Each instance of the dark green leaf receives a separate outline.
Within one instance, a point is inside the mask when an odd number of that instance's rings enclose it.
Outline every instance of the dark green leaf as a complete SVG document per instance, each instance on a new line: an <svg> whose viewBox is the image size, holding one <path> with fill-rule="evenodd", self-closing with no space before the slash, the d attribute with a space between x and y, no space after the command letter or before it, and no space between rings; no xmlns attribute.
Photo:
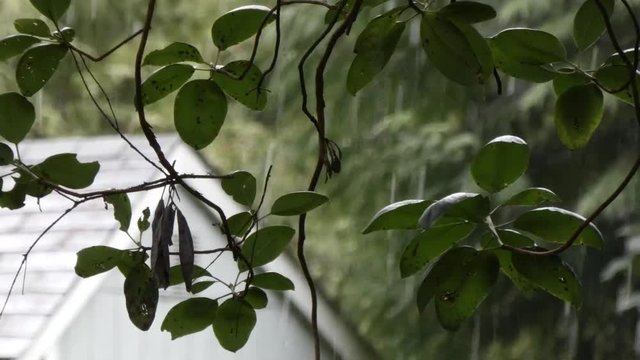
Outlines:
<svg viewBox="0 0 640 360"><path fill-rule="evenodd" d="M152 73L144 82L142 85L142 96L144 104L151 104L163 98L169 94L177 90L186 82L187 82L194 72L193 66L182 64L173 64L161 68Z"/></svg>
<svg viewBox="0 0 640 360"><path fill-rule="evenodd" d="M479 223L483 222L485 217L489 214L490 208L489 200L485 197L479 194L473 193L461 193L463 192L449 195L439 200L432 204L424 211L419 220L420 225L424 230L428 229L435 224L442 218L449 218L462 221L469 221Z"/></svg>
<svg viewBox="0 0 640 360"><path fill-rule="evenodd" d="M247 341L256 323L256 317L255 310L248 303L241 299L237 298L231 298L222 303L219 307L216 315L216 319L213 325L215 335L222 347L229 351L235 352L243 347Z"/></svg>
<svg viewBox="0 0 640 360"><path fill-rule="evenodd" d="M24 206L25 197L26 193L24 187L17 183L12 190L7 192L0 192L0 207L5 208L12 210L18 209Z"/></svg>
<svg viewBox="0 0 640 360"><path fill-rule="evenodd" d="M199 51L193 46L189 44L180 42L175 42L162 49L153 51L146 55L143 64L144 65L162 66L187 61L203 63L204 61Z"/></svg>
<svg viewBox="0 0 640 360"><path fill-rule="evenodd" d="M354 95L367 84L385 67L392 55L405 28L406 22L398 22L398 18L402 11L402 8L396 8L371 20L359 36L356 43L354 51L357 54L349 69L347 80L347 88L350 93Z"/></svg>
<svg viewBox="0 0 640 360"><path fill-rule="evenodd" d="M18 93L6 93L0 95L0 135L10 142L16 144L23 140L30 130L35 120L35 110L33 106L28 100Z"/></svg>
<svg viewBox="0 0 640 360"><path fill-rule="evenodd" d="M123 251L121 258L117 265L118 269L125 277L136 267L140 264L144 263L148 257L147 253L142 251Z"/></svg>
<svg viewBox="0 0 640 360"><path fill-rule="evenodd" d="M486 21L496 17L496 11L491 6L484 4L471 1L457 1L450 3L439 10L438 11L439 14L451 20L469 23L476 23Z"/></svg>
<svg viewBox="0 0 640 360"><path fill-rule="evenodd" d="M70 4L71 0L30 0L31 4L42 14L55 22L66 12Z"/></svg>
<svg viewBox="0 0 640 360"><path fill-rule="evenodd" d="M132 214L131 204L128 195L125 193L118 194L108 195L104 197L105 202L109 203L113 206L115 219L120 223L120 230L127 232L130 225Z"/></svg>
<svg viewBox="0 0 640 360"><path fill-rule="evenodd" d="M237 44L255 35L264 23L265 26L275 20L275 16L268 7L257 5L250 5L237 8L230 11L215 20L212 29L212 38L215 45L222 51L233 45Z"/></svg>
<svg viewBox="0 0 640 360"><path fill-rule="evenodd" d="M31 169L34 173L51 182L59 185L73 189L82 189L90 186L93 182L100 168L99 162L82 163L77 160L76 154L68 153L63 153L51 156Z"/></svg>
<svg viewBox="0 0 640 360"><path fill-rule="evenodd" d="M67 42L71 43L74 39L76 34L74 29L70 27L65 27L58 31L53 31L52 36L56 39Z"/></svg>
<svg viewBox="0 0 640 360"><path fill-rule="evenodd" d="M484 38L472 27L466 23L453 22L444 17L431 13L424 13L421 24L421 36L424 48L430 60L439 71L452 80L463 85L484 84L491 74L494 66L491 52Z"/></svg>
<svg viewBox="0 0 640 360"><path fill-rule="evenodd" d="M563 209L552 207L546 207L532 210L520 215L513 224L515 228L532 234L546 241L554 243L563 243L567 241L585 219L581 216L577 214ZM591 224L584 229L576 240L575 244L585 245L597 248L601 248L603 240L602 235L595 225Z"/></svg>
<svg viewBox="0 0 640 360"><path fill-rule="evenodd" d="M563 45L556 37L551 34L538 30L522 28L505 29L493 37L493 43L502 54L513 62L519 63L525 65L542 65L565 60L566 56L566 51Z"/></svg>
<svg viewBox="0 0 640 360"><path fill-rule="evenodd" d="M213 324L215 319L218 308L218 301L209 298L195 297L179 303L169 310L161 326L161 330L170 332L172 340L204 330Z"/></svg>
<svg viewBox="0 0 640 360"><path fill-rule="evenodd" d="M329 200L326 196L310 191L303 191L299 192L295 192L283 195L274 202L271 209L271 214L281 216L291 216L303 214L316 208L322 205Z"/></svg>
<svg viewBox="0 0 640 360"><path fill-rule="evenodd" d="M492 52L495 64L498 69L507 74L514 77L519 78L538 83L543 83L553 79L559 74L547 65L532 65L520 62L511 58L502 51L495 43L494 39L487 39L488 43Z"/></svg>
<svg viewBox="0 0 640 360"><path fill-rule="evenodd" d="M580 72L575 71L572 69L563 69L558 74L554 80L553 83L554 90L557 96L561 95L563 93L567 90L575 86L581 85L585 85L591 82L591 81L587 76Z"/></svg>
<svg viewBox="0 0 640 360"><path fill-rule="evenodd" d="M579 309L582 305L581 286L572 269L557 256L536 256L513 253L511 257L514 266L516 270L530 281L542 289L554 296L570 303L575 307Z"/></svg>
<svg viewBox="0 0 640 360"><path fill-rule="evenodd" d="M482 235L480 239L480 242L483 248L488 249L495 248L501 246L496 237L496 233L500 238L500 243L508 245L514 247L522 248L531 247L535 246L535 242L531 239L523 234L511 229L497 229L495 233L491 232L487 232Z"/></svg>
<svg viewBox="0 0 640 360"><path fill-rule="evenodd" d="M87 278L110 270L117 266L122 262L126 252L122 250L106 246L94 246L80 250L77 254L77 261L74 269L77 275L83 278Z"/></svg>
<svg viewBox="0 0 640 360"><path fill-rule="evenodd" d="M51 34L51 31L45 22L39 19L18 19L14 21L14 26L17 31L24 34L31 35L48 38Z"/></svg>
<svg viewBox="0 0 640 360"><path fill-rule="evenodd" d="M258 230L247 237L242 247L242 253L247 261L254 267L265 265L275 259L282 253L289 243L295 232L294 229L287 226L270 226ZM238 263L239 269L242 271L249 270L243 260L239 258Z"/></svg>
<svg viewBox="0 0 640 360"><path fill-rule="evenodd" d="M251 109L259 111L265 108L267 101L267 90L263 88L261 82L263 75L260 69L252 63L249 71L245 73L247 66L251 64L247 61L234 61L215 71L212 78L226 93L237 101ZM244 77L240 78L244 73Z"/></svg>
<svg viewBox="0 0 640 360"><path fill-rule="evenodd" d="M237 202L243 205L251 206L255 198L256 192L256 180L254 176L245 171L237 171L230 175L230 177L226 177L221 180L221 185L224 191L229 195Z"/></svg>
<svg viewBox="0 0 640 360"><path fill-rule="evenodd" d="M427 207L433 203L433 201L412 199L398 202L389 205L377 212L369 223L361 233L366 234L374 231L383 230L408 229L415 229L419 227L418 221L421 215Z"/></svg>
<svg viewBox="0 0 640 360"><path fill-rule="evenodd" d="M252 285L259 287L263 289L281 291L292 290L296 289L292 281L286 277L278 273L272 272L265 272L267 273L255 274L252 281Z"/></svg>
<svg viewBox="0 0 640 360"><path fill-rule="evenodd" d="M606 88L606 90L624 102L632 105L634 104L633 99L631 83L629 80L631 76L635 76L635 83L640 89L640 76L636 73L631 73L626 66L616 65L606 66L599 69L595 74L595 76L599 83Z"/></svg>
<svg viewBox="0 0 640 360"><path fill-rule="evenodd" d="M173 286L181 284L185 282L183 275L182 265L175 265L170 268L169 273L169 286ZM211 273L205 269L197 265L193 265L192 275L191 278L193 279L197 279L201 277L212 277Z"/></svg>
<svg viewBox="0 0 640 360"><path fill-rule="evenodd" d="M512 252L507 250L499 249L492 250L498 259L500 264L500 268L501 272L507 276L518 289L527 295L531 294L537 287L537 286L523 275L516 270L513 264L512 257Z"/></svg>
<svg viewBox="0 0 640 360"><path fill-rule="evenodd" d="M403 278L411 275L423 269L429 262L438 257L458 242L468 236L474 228L474 224L468 223L456 224L438 227L433 227L421 233L412 240L405 249L400 260L400 271Z"/></svg>
<svg viewBox="0 0 640 360"><path fill-rule="evenodd" d="M23 54L18 63L16 70L16 80L22 94L29 97L38 92L47 82L55 72L60 62L64 58L68 51L67 46L56 44L45 44L43 45L36 45L31 47Z"/></svg>
<svg viewBox="0 0 640 360"><path fill-rule="evenodd" d="M573 36L577 47L581 50L585 50L596 42L606 30L605 22L599 7L596 3L596 0L586 0L576 13L573 24ZM615 0L597 0L601 3L609 17L610 17L614 9Z"/></svg>
<svg viewBox="0 0 640 360"><path fill-rule="evenodd" d="M179 240L179 253L182 275L185 283L186 291L190 292L193 280L194 262L194 248L192 235L186 219L180 210L177 210L177 216ZM169 283L170 281L170 275L169 277Z"/></svg>
<svg viewBox="0 0 640 360"><path fill-rule="evenodd" d="M225 95L215 82L208 80L195 80L188 83L181 88L176 97L174 109L174 121L176 129L183 141L198 151L210 144L217 136L224 122L227 112L227 101Z"/></svg>
<svg viewBox="0 0 640 360"><path fill-rule="evenodd" d="M559 138L566 147L572 150L578 149L584 147L589 141L593 133L597 128L602 120L603 112L603 95L599 88L593 84L585 85L575 86L567 90L560 95L557 100L555 110L555 123Z"/></svg>
<svg viewBox="0 0 640 360"><path fill-rule="evenodd" d="M36 43L40 42L40 39L31 36L25 35L13 35L7 37L0 40L0 61L3 61L15 56L19 55Z"/></svg>
<svg viewBox="0 0 640 360"><path fill-rule="evenodd" d="M144 331L148 330L152 324L155 317L159 295L158 290L158 286L149 267L145 264L141 263L130 271L125 280L124 285L124 292L126 300L126 306L130 319L135 326Z"/></svg>
<svg viewBox="0 0 640 360"><path fill-rule="evenodd" d="M259 288L255 287L250 287L247 291L243 299L255 309L262 309L266 307L268 302L267 296L265 292Z"/></svg>
<svg viewBox="0 0 640 360"><path fill-rule="evenodd" d="M209 287L215 283L215 281L201 281L196 283L192 284L191 291L192 294L198 294L209 288Z"/></svg>
<svg viewBox="0 0 640 360"><path fill-rule="evenodd" d="M12 149L8 145L4 143L0 143L0 166L4 166L8 165L12 163L14 159L14 155ZM2 184L0 181L0 185Z"/></svg>
<svg viewBox="0 0 640 360"><path fill-rule="evenodd" d="M253 216L248 212L242 212L232 216L227 219L227 224L229 228L230 234L236 236L244 236L245 232L249 230L253 221Z"/></svg>
<svg viewBox="0 0 640 360"><path fill-rule="evenodd" d="M494 139L481 148L471 165L471 173L476 183L485 190L491 193L498 192L514 182L526 171L529 161L529 150L525 141L518 137L508 135L499 137Z"/></svg>
<svg viewBox="0 0 640 360"><path fill-rule="evenodd" d="M150 224L148 220L150 216L150 211L148 207L143 210L142 215L138 220L137 223L138 228L141 233L145 231L149 228Z"/></svg>
<svg viewBox="0 0 640 360"><path fill-rule="evenodd" d="M550 190L543 188L528 188L514 195L509 199L502 205L517 206L537 206L546 203L560 202L560 198L554 193Z"/></svg>

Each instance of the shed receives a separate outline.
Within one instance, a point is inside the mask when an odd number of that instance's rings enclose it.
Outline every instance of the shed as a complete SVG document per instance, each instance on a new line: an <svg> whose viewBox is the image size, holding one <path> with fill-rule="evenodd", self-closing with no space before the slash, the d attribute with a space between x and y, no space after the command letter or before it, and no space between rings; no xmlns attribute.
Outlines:
<svg viewBox="0 0 640 360"><path fill-rule="evenodd" d="M167 311L177 303L189 297L184 288L170 287L168 291L161 291L155 322L147 333L138 330L128 319L123 292L124 277L115 270L86 279L79 278L74 272L77 251L90 246L105 245L121 248L132 248L131 240L120 231L111 211L99 200L81 206L58 222L38 243L29 257L24 278L20 276L0 323L0 359L39 360L69 360L256 359L312 359L312 339L309 320L310 304L308 289L296 260L291 256L282 256L264 267L266 271L276 271L289 277L295 284L295 291L269 292L269 306L257 312L258 321L247 344L236 353L225 351L218 343L211 329L171 341L169 333L160 331L160 325ZM77 153L80 161L100 161L101 169L89 190L125 187L159 178L159 173L117 136L28 140L20 144L21 159L28 164L36 164L52 154L67 152ZM53 194L37 202L32 198L28 199L26 206L16 211L0 209L0 295L5 298L25 251L42 231L64 212L70 201ZM322 340L323 359L373 359L378 357L322 295L319 300L319 327ZM225 239L213 227L216 215L187 195L182 195L179 205L190 222L196 249L201 244L225 246ZM173 135L158 136L169 161L175 162L178 171L188 173L206 173L212 170L198 155ZM228 215L244 210L223 192L218 180L194 181L190 183L198 190L221 206ZM134 221L146 207L153 208L161 195L160 190L130 195ZM236 271L236 265L230 258L215 264L215 272L223 277ZM144 137L132 136L129 140L151 158L155 158Z"/></svg>

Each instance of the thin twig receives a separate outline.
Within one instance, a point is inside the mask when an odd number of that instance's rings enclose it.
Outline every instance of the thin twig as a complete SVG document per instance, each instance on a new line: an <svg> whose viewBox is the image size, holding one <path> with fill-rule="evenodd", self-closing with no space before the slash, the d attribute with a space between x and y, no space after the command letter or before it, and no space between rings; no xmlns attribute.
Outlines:
<svg viewBox="0 0 640 360"><path fill-rule="evenodd" d="M67 46L82 55L94 62L99 62L103 60L119 49L121 47L129 42L139 35L143 33L144 29L140 29L131 35L121 42L116 45L111 49L99 56L95 57L67 42Z"/></svg>

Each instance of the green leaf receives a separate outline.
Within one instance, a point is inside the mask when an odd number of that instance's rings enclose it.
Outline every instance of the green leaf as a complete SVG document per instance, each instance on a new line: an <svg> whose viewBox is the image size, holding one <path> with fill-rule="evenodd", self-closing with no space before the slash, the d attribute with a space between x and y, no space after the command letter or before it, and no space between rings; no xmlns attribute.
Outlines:
<svg viewBox="0 0 640 360"><path fill-rule="evenodd" d="M477 223L481 223L489 213L490 209L489 199L477 193L465 193L461 192L449 195L439 200L432 204L424 211L419 220L420 226L426 230L435 225L442 218L448 218L463 221L469 221Z"/></svg>
<svg viewBox="0 0 640 360"><path fill-rule="evenodd" d="M38 36L47 38L51 36L51 31L48 26L45 22L39 19L18 19L14 21L14 26L17 31L24 34Z"/></svg>
<svg viewBox="0 0 640 360"><path fill-rule="evenodd" d="M14 155L12 149L8 145L4 143L0 143L0 166L4 166L9 165L13 162L14 158ZM0 185L2 184L0 181Z"/></svg>
<svg viewBox="0 0 640 360"><path fill-rule="evenodd" d="M209 288L209 287L215 283L215 281L201 281L196 283L192 284L191 291L192 294L198 294Z"/></svg>
<svg viewBox="0 0 640 360"><path fill-rule="evenodd" d="M24 97L17 93L6 93L0 95L0 135L8 141L15 144L21 142L26 136L30 130L35 120L35 110L33 105Z"/></svg>
<svg viewBox="0 0 640 360"><path fill-rule="evenodd" d="M605 22L598 6L595 0L586 0L576 13L573 24L573 36L577 47L581 50L585 50L595 43L602 35L606 29ZM614 8L615 0L597 0L604 6L609 18L613 12Z"/></svg>
<svg viewBox="0 0 640 360"><path fill-rule="evenodd" d="M42 14L48 18L55 22L66 12L70 4L71 0L30 0L31 4Z"/></svg>
<svg viewBox="0 0 640 360"><path fill-rule="evenodd" d="M229 195L237 202L243 205L251 206L255 198L256 192L256 180L254 176L248 172L244 171L236 171L229 176L231 177L226 177L221 180L221 185L224 191Z"/></svg>
<svg viewBox="0 0 640 360"><path fill-rule="evenodd" d="M125 280L124 285L124 292L126 300L126 306L128 313L130 319L135 326L144 331L148 330L152 324L155 317L159 295L158 290L158 286L149 267L145 264L141 263L130 271Z"/></svg>
<svg viewBox="0 0 640 360"><path fill-rule="evenodd" d="M552 295L564 301L571 303L575 308L579 309L582 305L581 286L572 269L557 256L536 256L513 253L511 257L514 266L517 271L540 288Z"/></svg>
<svg viewBox="0 0 640 360"><path fill-rule="evenodd" d="M491 193L498 192L514 182L526 171L529 161L529 150L525 141L518 137L508 135L496 138L483 146L471 164L471 173L476 183L485 190Z"/></svg>
<svg viewBox="0 0 640 360"><path fill-rule="evenodd" d="M633 105L634 104L630 79L630 76L635 76L635 83L640 89L640 77L637 72L632 73L626 66L620 65L603 66L595 73L595 77L601 85L605 87L607 91L626 103Z"/></svg>
<svg viewBox="0 0 640 360"><path fill-rule="evenodd" d="M462 322L471 316L488 294L491 288L496 281L499 269L499 262L493 253L484 251L479 252L470 247L457 247L444 254L432 268L422 283L418 292L418 305L421 312L431 299L435 298L436 313L441 324L445 329L452 330L458 329Z"/></svg>
<svg viewBox="0 0 640 360"><path fill-rule="evenodd" d="M183 336L199 332L205 329L213 324L215 319L218 308L218 304L216 300L200 297L196 297L185 300L179 303L169 310L161 326L161 330L170 332L172 341Z"/></svg>
<svg viewBox="0 0 640 360"><path fill-rule="evenodd" d="M175 265L170 268L169 273L169 286L173 286L181 284L185 282L182 271L182 265ZM196 279L202 277L212 277L211 273L202 267L197 265L193 265L192 279Z"/></svg>
<svg viewBox="0 0 640 360"><path fill-rule="evenodd" d="M289 243L295 232L295 230L287 226L271 226L260 229L248 236L242 246L242 253L247 261L254 267L265 265L275 259L282 253ZM249 270L243 260L239 258L238 265L240 270L243 271Z"/></svg>
<svg viewBox="0 0 640 360"><path fill-rule="evenodd" d="M128 195L125 193L118 194L108 195L104 197L104 201L112 205L114 210L114 216L116 220L120 223L120 230L126 232L130 226L132 215L131 204Z"/></svg>
<svg viewBox="0 0 640 360"><path fill-rule="evenodd" d="M262 289L255 287L250 287L247 291L244 296L244 300L249 304L255 309L262 309L266 307L268 303L268 298L266 294Z"/></svg>
<svg viewBox="0 0 640 360"><path fill-rule="evenodd" d="M559 138L566 147L572 150L578 149L584 147L589 141L593 133L600 124L603 114L603 95L599 88L593 84L585 85L575 86L567 90L560 95L557 100L555 110L555 123Z"/></svg>
<svg viewBox="0 0 640 360"><path fill-rule="evenodd" d="M275 16L268 7L257 5L250 5L237 8L230 11L215 20L212 29L212 38L215 45L222 51L233 45L237 44L255 35L264 23L265 26L275 20Z"/></svg>
<svg viewBox="0 0 640 360"><path fill-rule="evenodd" d="M216 315L216 319L213 325L213 329L216 337L222 347L231 352L235 352L243 347L247 341L256 323L256 314L254 309L248 303L241 299L237 298L231 298L222 303L219 307Z"/></svg>
<svg viewBox="0 0 640 360"><path fill-rule="evenodd" d="M497 13L491 6L473 1L455 1L457 2L452 2L438 10L438 14L447 18L450 20L462 22L471 24L490 20L496 17Z"/></svg>
<svg viewBox="0 0 640 360"><path fill-rule="evenodd" d="M329 200L326 196L310 191L302 191L300 192L295 192L283 195L274 202L271 209L271 214L281 216L291 216L304 214L324 204Z"/></svg>
<svg viewBox="0 0 640 360"><path fill-rule="evenodd" d="M0 61L3 61L13 57L19 55L33 45L40 42L41 40L37 38L31 36L25 35L13 35L4 38L0 40Z"/></svg>
<svg viewBox="0 0 640 360"><path fill-rule="evenodd" d="M398 22L398 18L401 13L403 8L396 8L371 20L359 36L356 42L354 51L356 56L350 67L347 78L347 88L350 93L354 95L367 84L385 67L392 55L406 26L406 22Z"/></svg>
<svg viewBox="0 0 640 360"><path fill-rule="evenodd" d="M77 275L83 278L87 278L110 270L117 266L123 261L126 251L106 246L94 246L80 250L77 254L77 261L74 269Z"/></svg>
<svg viewBox="0 0 640 360"><path fill-rule="evenodd" d="M418 221L421 215L427 207L434 201L411 199L398 202L388 205L376 213L372 219L361 233L366 234L376 231L382 230L411 229L415 229L419 227Z"/></svg>
<svg viewBox="0 0 640 360"><path fill-rule="evenodd" d="M263 77L262 71L256 66L246 61L234 61L213 72L212 78L226 93L237 101L251 109L260 111L265 108L267 101L267 90L261 87L260 83ZM242 79L239 78L245 73L248 64L250 67Z"/></svg>
<svg viewBox="0 0 640 360"><path fill-rule="evenodd" d="M587 76L580 72L575 71L572 69L562 69L555 78L553 82L554 91L558 97L567 90L575 86L581 85L585 85L591 82L591 80Z"/></svg>
<svg viewBox="0 0 640 360"><path fill-rule="evenodd" d="M487 232L482 235L480 239L481 246L485 249L489 249L494 248L501 246L496 237L496 233L499 237L501 243L514 247L523 248L529 247L533 247L536 245L534 241L525 235L514 230L510 229L497 229L495 233L491 232Z"/></svg>
<svg viewBox="0 0 640 360"><path fill-rule="evenodd" d="M512 61L522 64L531 65L541 65L566 60L566 50L560 41L553 35L542 31L524 28L513 28L504 30L493 37L493 43L501 53Z"/></svg>
<svg viewBox="0 0 640 360"><path fill-rule="evenodd" d="M227 112L227 101L225 95L215 82L208 80L194 80L184 85L177 94L174 107L174 121L176 129L183 141L198 151L210 144L217 136L224 122Z"/></svg>
<svg viewBox="0 0 640 360"><path fill-rule="evenodd" d="M76 34L74 29L70 27L64 27L59 31L55 31L50 35L55 39L56 39L70 43L74 40Z"/></svg>
<svg viewBox="0 0 640 360"><path fill-rule="evenodd" d="M527 295L531 294L537 287L535 283L532 282L527 278L516 270L513 264L512 257L512 252L507 250L499 249L492 250L492 251L498 259L500 264L500 269L502 273L510 279L514 286Z"/></svg>
<svg viewBox="0 0 640 360"><path fill-rule="evenodd" d="M175 42L162 49L153 51L146 55L143 62L143 65L163 66L186 61L201 63L205 63L199 51L193 46L189 44L180 42Z"/></svg>
<svg viewBox="0 0 640 360"><path fill-rule="evenodd" d="M274 272L267 272L265 273L255 274L252 281L252 285L263 289L281 291L294 290L295 287L292 281L286 277L278 273Z"/></svg>
<svg viewBox="0 0 640 360"><path fill-rule="evenodd" d="M44 44L30 47L22 56L17 64L16 73L16 80L21 92L25 96L29 97L40 91L55 72L58 67L60 62L64 58L68 51L66 46L58 44Z"/></svg>
<svg viewBox="0 0 640 360"><path fill-rule="evenodd" d="M242 212L232 216L227 219L227 224L229 228L230 234L236 236L243 236L247 230L248 231L251 226L253 222L253 216L248 212Z"/></svg>
<svg viewBox="0 0 640 360"><path fill-rule="evenodd" d="M12 190L7 192L0 192L0 207L5 208L12 210L18 209L24 206L25 196L26 195L24 187L17 184Z"/></svg>
<svg viewBox="0 0 640 360"><path fill-rule="evenodd" d="M140 232L141 233L147 230L150 226L150 224L148 220L150 216L150 211L148 207L143 210L142 215L138 220L137 223L138 228Z"/></svg>
<svg viewBox="0 0 640 360"><path fill-rule="evenodd" d="M412 240L405 249L400 260L400 270L402 279L423 269L429 262L438 257L449 249L454 245L469 235L474 228L474 224L468 223L456 224L438 227L433 227L421 233Z"/></svg>
<svg viewBox="0 0 640 360"><path fill-rule="evenodd" d="M126 277L133 269L139 265L144 263L148 257L147 253L143 251L133 250L135 251L123 251L121 258L117 265L120 272Z"/></svg>
<svg viewBox="0 0 640 360"><path fill-rule="evenodd" d="M514 228L527 232L540 238L548 242L557 243L563 243L567 241L585 219L585 218L577 214L563 209L552 207L545 207L526 212L518 217L513 224ZM594 224L591 224L584 229L574 243L598 248L602 248L603 236Z"/></svg>
<svg viewBox="0 0 640 360"><path fill-rule="evenodd" d="M67 153L63 153L51 156L31 169L34 173L51 182L59 185L73 189L82 189L91 185L99 170L100 166L98 162L82 163L77 160L76 154Z"/></svg>
<svg viewBox="0 0 640 360"><path fill-rule="evenodd" d="M184 64L173 64L161 68L152 73L142 84L142 93L143 103L148 105L157 101L163 98L169 94L177 90L186 82L187 82L194 72L195 71L193 66Z"/></svg>
<svg viewBox="0 0 640 360"><path fill-rule="evenodd" d="M491 74L494 66L491 52L485 39L472 27L466 23L453 22L442 16L432 13L425 13L422 18L421 27L421 35L423 47L434 66L443 74L450 79L462 85L469 85L484 84Z"/></svg>
<svg viewBox="0 0 640 360"><path fill-rule="evenodd" d="M543 188L528 188L514 195L502 204L508 206L536 206L541 205L545 203L550 203L559 202L560 198L554 193L550 190Z"/></svg>
<svg viewBox="0 0 640 360"><path fill-rule="evenodd" d="M510 57L507 48L506 53L496 45L494 39L487 39L488 43L492 52L496 68L507 74L516 78L519 78L538 83L548 82L558 76L558 74L554 69L547 65L533 65L521 62Z"/></svg>

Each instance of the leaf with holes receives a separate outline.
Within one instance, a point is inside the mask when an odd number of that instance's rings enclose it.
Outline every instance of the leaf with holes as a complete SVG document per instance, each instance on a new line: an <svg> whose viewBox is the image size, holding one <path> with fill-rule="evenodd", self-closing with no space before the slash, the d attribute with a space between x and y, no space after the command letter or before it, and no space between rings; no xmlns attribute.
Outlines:
<svg viewBox="0 0 640 360"><path fill-rule="evenodd" d="M210 80L194 80L184 85L177 94L174 107L174 122L177 131L183 141L198 151L210 144L217 136L224 122L227 112L227 101L225 95L216 83Z"/></svg>
<svg viewBox="0 0 640 360"><path fill-rule="evenodd" d="M412 240L405 249L400 259L400 270L402 278L412 275L425 267L430 262L441 255L458 242L467 237L475 227L473 223L463 223L437 227L433 227L421 233Z"/></svg>
<svg viewBox="0 0 640 360"><path fill-rule="evenodd" d="M551 34L538 30L523 28L510 28L502 31L492 38L494 44L501 53L513 62L530 65L541 65L566 60L566 50L562 44L556 37Z"/></svg>
<svg viewBox="0 0 640 360"><path fill-rule="evenodd" d="M218 304L216 300L200 297L196 297L185 300L179 303L169 310L161 326L161 331L167 331L171 333L172 341L183 336L199 332L205 329L213 324L215 319L218 308Z"/></svg>
<svg viewBox="0 0 640 360"><path fill-rule="evenodd" d="M248 61L234 61L213 72L212 78L226 93L237 101L251 109L260 111L265 108L267 101L267 90L260 87L264 85L260 83L263 77L262 71L252 63L245 75L246 68L250 65ZM243 78L240 77L244 74Z"/></svg>
<svg viewBox="0 0 640 360"><path fill-rule="evenodd" d="M29 97L41 90L55 72L68 51L66 46L58 44L44 44L30 47L22 56L17 64L16 73L16 80L21 92L25 96Z"/></svg>
<svg viewBox="0 0 640 360"><path fill-rule="evenodd" d="M504 201L503 205L508 206L536 206L541 205L547 203L552 203L559 202L560 198L554 193L550 190L543 188L528 188L514 195L505 202Z"/></svg>
<svg viewBox="0 0 640 360"><path fill-rule="evenodd" d="M144 104L151 104L163 98L169 94L177 90L186 82L187 82L194 72L193 66L182 64L173 64L161 68L152 73L142 84L142 99Z"/></svg>
<svg viewBox="0 0 640 360"><path fill-rule="evenodd" d="M418 221L421 215L427 207L433 203L433 201L412 199L398 202L389 205L377 212L369 223L362 232L364 234L380 230L411 229L416 229L419 225Z"/></svg>
<svg viewBox="0 0 640 360"><path fill-rule="evenodd" d="M104 201L112 205L113 206L114 214L115 219L120 223L120 230L126 232L129 228L132 216L132 212L131 205L128 195L125 193L118 194L108 195L104 197Z"/></svg>
<svg viewBox="0 0 640 360"><path fill-rule="evenodd" d="M527 232L540 238L548 242L557 243L563 243L567 241L584 221L586 219L578 214L562 209L554 207L546 207L529 211L522 214L514 221L513 226L517 229ZM574 244L580 245L584 245L597 248L601 248L603 241L602 235L594 224L590 224L581 233L577 238Z"/></svg>
<svg viewBox="0 0 640 360"><path fill-rule="evenodd" d="M579 309L582 305L581 286L572 269L557 256L536 256L513 253L511 257L515 269L527 279L543 290L556 297L564 301L571 303L575 308Z"/></svg>
<svg viewBox="0 0 640 360"><path fill-rule="evenodd" d="M497 13L491 6L473 1L458 1L456 2L452 2L438 10L438 14L447 18L450 20L462 22L471 24L490 20L496 17Z"/></svg>
<svg viewBox="0 0 640 360"><path fill-rule="evenodd" d="M231 352L235 352L243 347L248 340L251 333L256 323L256 314L251 305L239 298L231 298L222 303L218 309L213 327L215 335L222 347Z"/></svg>
<svg viewBox="0 0 640 360"><path fill-rule="evenodd" d="M35 122L35 109L28 99L17 93L6 93L0 95L0 135L8 141L15 144L21 142L26 136Z"/></svg>
<svg viewBox="0 0 640 360"><path fill-rule="evenodd" d="M31 4L42 14L55 22L66 12L69 7L71 0L30 0Z"/></svg>
<svg viewBox="0 0 640 360"><path fill-rule="evenodd" d="M292 216L304 214L322 205L328 201L328 198L324 195L309 191L304 191L300 192L295 192L283 195L274 202L271 209L271 214L281 216Z"/></svg>
<svg viewBox="0 0 640 360"><path fill-rule="evenodd" d="M64 153L51 156L32 168L32 172L49 181L55 184L74 189L82 189L90 186L93 182L100 168L100 164L96 161L87 163L78 162L76 154L68 153Z"/></svg>
<svg viewBox="0 0 640 360"><path fill-rule="evenodd" d="M246 260L250 263L252 267L262 266L276 259L286 248L294 234L295 230L287 226L271 226L262 228L248 236L242 246L242 253ZM238 259L238 266L241 271L248 270L247 266L242 259Z"/></svg>
<svg viewBox="0 0 640 360"><path fill-rule="evenodd" d="M48 38L51 34L51 31L48 26L45 22L39 19L18 19L14 21L14 26L17 31L23 34L31 35Z"/></svg>
<svg viewBox="0 0 640 360"><path fill-rule="evenodd" d="M267 272L265 273L255 274L252 280L252 285L264 289L270 290L281 291L294 290L295 287L292 281L286 277L278 273L274 272Z"/></svg>
<svg viewBox="0 0 640 360"><path fill-rule="evenodd" d="M107 246L94 246L80 250L77 254L77 261L74 269L77 275L83 278L87 278L110 270L117 266L122 262L123 262L125 251Z"/></svg>
<svg viewBox="0 0 640 360"><path fill-rule="evenodd" d="M462 192L449 195L439 200L432 204L424 211L419 220L420 226L425 230L437 224L437 222L443 218L447 218L461 221L459 222L469 221L477 223L481 223L489 213L490 207L488 198L479 194L473 193L465 193Z"/></svg>
<svg viewBox="0 0 640 360"><path fill-rule="evenodd" d="M226 177L221 180L221 185L224 191L229 195L237 202L243 205L251 206L255 198L256 192L256 178L248 172L244 171L237 171Z"/></svg>
<svg viewBox="0 0 640 360"><path fill-rule="evenodd" d="M230 11L216 19L212 27L212 39L217 48L222 51L251 37L256 34L263 25L267 25L275 20L275 16L268 7L259 5L250 5L237 8Z"/></svg>
<svg viewBox="0 0 640 360"><path fill-rule="evenodd" d="M142 65L162 66L187 61L199 63L205 63L199 51L193 46L189 44L180 42L175 42L162 49L153 51L146 55Z"/></svg>
<svg viewBox="0 0 640 360"><path fill-rule="evenodd" d="M614 9L615 0L586 0L578 10L574 18L573 25L573 37L577 47L581 50L585 50L595 43L604 33L606 29L605 21L599 8L597 1L603 6L607 14L607 18L609 19Z"/></svg>
<svg viewBox="0 0 640 360"><path fill-rule="evenodd" d="M518 137L508 135L499 137L494 139L481 148L471 164L471 173L476 183L482 188L490 193L494 193L500 191L514 182L526 171L529 161L529 150L525 141Z"/></svg>
<svg viewBox="0 0 640 360"><path fill-rule="evenodd" d="M24 35L11 35L0 40L0 61L3 61L13 57L21 54L30 47L35 44L39 43L41 40L32 36Z"/></svg>
<svg viewBox="0 0 640 360"><path fill-rule="evenodd" d="M572 150L578 149L584 147L589 141L593 133L599 127L603 114L603 95L600 89L594 84L584 85L575 86L565 91L558 97L555 108L555 123L558 135L562 143L568 148Z"/></svg>
<svg viewBox="0 0 640 360"><path fill-rule="evenodd" d="M145 264L141 263L130 271L125 280L124 285L124 292L126 300L126 307L130 319L135 326L144 331L148 330L154 321L159 295L158 290L158 286L149 267Z"/></svg>

